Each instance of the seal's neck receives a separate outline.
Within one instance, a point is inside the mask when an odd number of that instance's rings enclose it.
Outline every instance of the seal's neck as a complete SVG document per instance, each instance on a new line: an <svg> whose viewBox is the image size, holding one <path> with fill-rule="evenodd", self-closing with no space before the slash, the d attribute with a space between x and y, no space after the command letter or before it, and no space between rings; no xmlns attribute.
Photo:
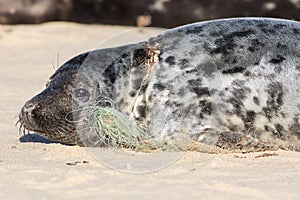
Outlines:
<svg viewBox="0 0 300 200"><path fill-rule="evenodd" d="M149 48L145 46L145 48L138 48L134 50L129 53L124 54L119 58L113 62L110 66L108 66L104 72L104 77L106 77L105 84L111 90L107 92L111 94L111 98L116 102L120 110L125 113L132 115L134 111L135 107L144 101L145 95L145 91L147 87L149 78L151 74L151 69L158 61L159 51L154 49Z"/></svg>

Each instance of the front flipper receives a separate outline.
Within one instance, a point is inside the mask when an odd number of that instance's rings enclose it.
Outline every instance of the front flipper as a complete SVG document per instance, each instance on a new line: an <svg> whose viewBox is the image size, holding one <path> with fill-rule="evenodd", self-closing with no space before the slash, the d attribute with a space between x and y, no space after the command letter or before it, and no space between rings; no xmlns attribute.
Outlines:
<svg viewBox="0 0 300 200"><path fill-rule="evenodd" d="M249 135L246 135L242 133L234 132L223 132L225 133L221 133L216 144L216 148L217 147L228 150L229 151L234 151L232 152L238 151L247 153L250 152L254 152L270 150L278 150L279 148L278 146L261 142L260 140Z"/></svg>
<svg viewBox="0 0 300 200"><path fill-rule="evenodd" d="M209 135L201 136L206 138L204 140L192 142L188 147L187 150L194 151L210 153L230 153L239 152L244 153L264 151L277 150L279 149L279 146L262 142L258 139L249 135L243 133L235 132L223 132L219 133L215 132L216 133L209 133Z"/></svg>

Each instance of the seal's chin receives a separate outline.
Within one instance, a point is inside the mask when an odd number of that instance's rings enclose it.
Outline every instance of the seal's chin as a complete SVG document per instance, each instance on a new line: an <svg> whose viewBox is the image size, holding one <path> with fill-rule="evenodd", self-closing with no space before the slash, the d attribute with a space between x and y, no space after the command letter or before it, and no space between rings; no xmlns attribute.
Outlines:
<svg viewBox="0 0 300 200"><path fill-rule="evenodd" d="M36 133L46 138L47 139L55 141L60 143L72 145L76 145L78 144L77 140L78 141L76 130L74 130L72 131L67 133L65 132L56 132L52 133L39 131L33 131Z"/></svg>
<svg viewBox="0 0 300 200"><path fill-rule="evenodd" d="M32 134L30 133L35 133L49 140L65 144L74 145L78 145L77 131L75 129L68 132L61 130L50 131L46 131L34 129L31 127L26 126L26 124L22 124L21 120L19 123L20 123L19 132L24 134L25 135Z"/></svg>
<svg viewBox="0 0 300 200"><path fill-rule="evenodd" d="M25 113L21 111L19 115L19 119L17 123L19 126L19 133L25 135L32 133L35 133L47 139L55 141L66 144L77 144L77 134L75 126L71 123L67 121L59 121L54 122L51 124L47 124L47 126L44 124L38 124L34 118L34 117L27 113Z"/></svg>

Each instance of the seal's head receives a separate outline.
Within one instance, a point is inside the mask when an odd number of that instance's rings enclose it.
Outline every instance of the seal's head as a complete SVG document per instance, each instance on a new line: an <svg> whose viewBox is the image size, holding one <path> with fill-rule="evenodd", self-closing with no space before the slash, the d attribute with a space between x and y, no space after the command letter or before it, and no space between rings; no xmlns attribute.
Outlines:
<svg viewBox="0 0 300 200"><path fill-rule="evenodd" d="M37 133L48 139L64 143L83 145L81 141L84 138L79 138L77 129L84 129L81 119L83 108L95 104L99 98L103 98L115 99L114 97L120 95L120 93L116 93L114 89L116 80L126 73L127 68L130 64L124 63L128 56L128 52L133 48L132 44L119 47L106 49L101 49L81 54L68 61L59 68L51 77L46 87L42 92L26 102L20 112L19 117L20 129L25 132L25 130ZM142 44L137 44L138 47ZM123 85L123 83L118 84Z"/></svg>
<svg viewBox="0 0 300 200"><path fill-rule="evenodd" d="M72 144L76 143L76 139L74 117L71 113L75 106L79 106L80 103L86 103L92 98L89 90L90 86L82 81L79 84L78 72L81 66L88 55L88 53L84 53L68 61L55 72L51 77L44 90L40 93L25 103L19 114L19 121L21 125L21 128L38 133L47 138L53 140L65 143Z"/></svg>

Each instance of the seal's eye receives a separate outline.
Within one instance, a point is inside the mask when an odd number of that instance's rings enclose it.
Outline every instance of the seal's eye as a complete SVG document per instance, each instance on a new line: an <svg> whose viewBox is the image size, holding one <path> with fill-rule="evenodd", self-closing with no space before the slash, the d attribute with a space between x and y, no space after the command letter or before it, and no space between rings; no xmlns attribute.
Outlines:
<svg viewBox="0 0 300 200"><path fill-rule="evenodd" d="M75 97L81 99L81 101L85 102L88 101L88 100L90 96L90 95L89 91L83 88L78 88L80 89L76 89L75 92Z"/></svg>

